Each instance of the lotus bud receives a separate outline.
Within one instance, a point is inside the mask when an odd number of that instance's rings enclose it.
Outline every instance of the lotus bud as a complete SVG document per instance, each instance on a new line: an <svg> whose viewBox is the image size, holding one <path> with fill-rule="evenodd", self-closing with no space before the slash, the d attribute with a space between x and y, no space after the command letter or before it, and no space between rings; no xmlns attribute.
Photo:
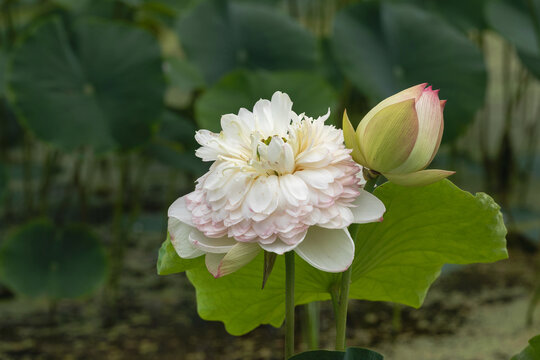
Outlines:
<svg viewBox="0 0 540 360"><path fill-rule="evenodd" d="M356 162L373 171L383 174L388 180L400 185L409 186L421 186L430 184L452 175L453 171L425 169L432 161L440 146L444 127L443 112L446 100L439 100L438 94L439 90L433 90L424 83L404 90L382 101L367 113L355 131L345 111L343 118L343 128L345 143L348 148L352 149L351 155Z"/></svg>

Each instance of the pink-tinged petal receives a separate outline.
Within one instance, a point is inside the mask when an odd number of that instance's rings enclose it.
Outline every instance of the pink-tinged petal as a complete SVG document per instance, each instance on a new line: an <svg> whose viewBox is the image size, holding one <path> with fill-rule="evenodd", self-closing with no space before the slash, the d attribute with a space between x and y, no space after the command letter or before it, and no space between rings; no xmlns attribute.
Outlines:
<svg viewBox="0 0 540 360"><path fill-rule="evenodd" d="M446 101L447 100L442 100L441 103L441 124L439 134L438 133L437 145L434 149L434 150L430 159L428 162L428 165L432 162L438 151L441 143L444 130L444 119L443 112Z"/></svg>
<svg viewBox="0 0 540 360"><path fill-rule="evenodd" d="M356 206L349 209L353 212L354 219L354 223L362 224L367 223L380 221L384 214L386 209L383 203L374 195L364 190L362 190L359 196L355 200L352 205Z"/></svg>
<svg viewBox="0 0 540 360"><path fill-rule="evenodd" d="M210 238L206 236L201 232L194 228L189 235L189 240L193 247L197 248L204 252L209 253L225 253L232 249L232 248L237 242L234 238L230 238L226 236L221 237L217 238Z"/></svg>
<svg viewBox="0 0 540 360"><path fill-rule="evenodd" d="M388 180L402 186L423 186L431 184L441 180L455 173L455 171L451 171L434 169L429 169L412 173L400 175L396 174L383 174Z"/></svg>
<svg viewBox="0 0 540 360"><path fill-rule="evenodd" d="M441 112L444 111L444 110L447 100L440 100L440 104Z"/></svg>
<svg viewBox="0 0 540 360"><path fill-rule="evenodd" d="M207 268L215 278L218 278L232 273L251 262L259 253L261 250L260 246L256 243L243 243L239 242L228 252L223 257L222 254L206 254L206 260Z"/></svg>
<svg viewBox="0 0 540 360"><path fill-rule="evenodd" d="M431 86L423 91L423 92L416 104L416 111L418 118L419 129L417 139L413 149L405 162L394 170L390 171L391 173L400 174L414 172L426 168L429 164L439 146L442 137L443 115L438 94L438 90L431 90Z"/></svg>
<svg viewBox="0 0 540 360"><path fill-rule="evenodd" d="M272 244L267 244L259 243L260 247L266 251L275 253L281 255L296 248L300 244L304 241L307 231L303 231L295 236L295 237L291 239L287 239L288 244L283 241L278 237Z"/></svg>
<svg viewBox="0 0 540 360"><path fill-rule="evenodd" d="M169 207L168 212L168 217L173 217L191 226L193 226L192 220L192 216L191 212L187 209L185 200L185 196L179 198Z"/></svg>
<svg viewBox="0 0 540 360"><path fill-rule="evenodd" d="M218 272L219 266L222 260L225 256L225 253L215 254L217 253L207 253L205 256L205 263L208 270L216 279L218 276Z"/></svg>
<svg viewBox="0 0 540 360"><path fill-rule="evenodd" d="M406 89L383 100L379 103L366 114L358 126L357 133L360 139L363 137L367 124L372 117L385 107L394 104L407 100L414 99L415 101L419 99L427 83L423 83Z"/></svg>
<svg viewBox="0 0 540 360"><path fill-rule="evenodd" d="M419 127L414 98L400 102L385 107L375 114L368 124L363 137L359 139L361 148L367 163L367 167L371 169L382 173L391 171L406 161L414 147L418 136Z"/></svg>
<svg viewBox="0 0 540 360"><path fill-rule="evenodd" d="M195 229L187 224L173 217L169 217L168 222L168 230L170 237L171 242L178 255L182 258L188 259L195 258L204 254L205 253L196 247L194 247L189 239L189 234Z"/></svg>
<svg viewBox="0 0 540 360"><path fill-rule="evenodd" d="M352 263L354 257L355 245L347 229L329 229L317 227L311 227L308 231L305 240L294 250L298 255L312 266L322 271L335 273L347 270Z"/></svg>
<svg viewBox="0 0 540 360"><path fill-rule="evenodd" d="M356 132L353 127L348 117L346 110L345 109L343 116L343 122L342 126L343 130L344 140L346 147L352 150L351 156L356 162L364 166L366 165L365 157L363 156L358 139L356 135Z"/></svg>

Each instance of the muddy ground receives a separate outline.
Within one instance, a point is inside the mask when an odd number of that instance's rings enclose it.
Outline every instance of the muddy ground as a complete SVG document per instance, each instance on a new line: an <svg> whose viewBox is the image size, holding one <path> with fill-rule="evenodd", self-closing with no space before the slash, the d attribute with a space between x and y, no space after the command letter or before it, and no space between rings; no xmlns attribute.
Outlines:
<svg viewBox="0 0 540 360"><path fill-rule="evenodd" d="M282 330L265 325L242 337L234 337L226 333L221 323L203 321L197 316L194 291L184 275L162 277L155 275L155 257L159 239L142 246L130 248L125 269L119 307L114 319L105 311L102 292L87 300L63 300L53 309L43 301L16 299L5 289L0 289L0 359L180 359L193 360L216 359L282 359ZM510 259L493 264L479 264L462 267L446 272L432 287L422 308L417 310L405 307L401 309L401 329L393 319L394 305L352 300L349 315L348 344L367 347L383 353L388 360L487 360L508 359L526 345L529 338L540 333L540 308L536 313L532 328L525 325L526 312L532 288L539 278L538 255L519 246L510 246ZM332 348L334 333L330 304L322 304L321 327L321 347ZM299 338L297 349L302 351L306 347Z"/></svg>

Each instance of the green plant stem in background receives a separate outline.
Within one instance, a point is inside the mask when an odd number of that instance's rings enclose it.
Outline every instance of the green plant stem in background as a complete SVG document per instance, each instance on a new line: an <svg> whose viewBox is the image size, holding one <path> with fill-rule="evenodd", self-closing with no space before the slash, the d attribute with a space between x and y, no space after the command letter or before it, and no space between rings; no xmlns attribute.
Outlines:
<svg viewBox="0 0 540 360"><path fill-rule="evenodd" d="M116 195L113 223L113 242L111 252L111 271L108 286L112 296L113 297L105 300L112 301L113 306L117 306L118 296L118 291L119 283L124 261L124 255L127 238L126 228L124 222L124 212L125 195L129 182L129 162L128 155L124 154L120 154L119 161L119 182Z"/></svg>
<svg viewBox="0 0 540 360"><path fill-rule="evenodd" d="M49 194L51 185L53 180L55 169L56 164L59 153L56 149L46 149L46 155L43 162L42 168L41 181L39 191L39 203L40 211L43 216L47 215L49 208Z"/></svg>
<svg viewBox="0 0 540 360"><path fill-rule="evenodd" d="M393 305L393 315L392 324L393 330L396 335L401 332L402 328L402 308L401 304L395 303Z"/></svg>
<svg viewBox="0 0 540 360"><path fill-rule="evenodd" d="M309 350L314 350L318 349L319 345L319 339L320 317L320 302L311 302L306 304L304 308L304 323L305 341Z"/></svg>
<svg viewBox="0 0 540 360"><path fill-rule="evenodd" d="M294 293L295 267L294 251L285 252L286 275L286 286L285 307L286 305L285 318L286 331L285 338L285 360L291 357L294 353L294 324L295 320L294 315L295 304Z"/></svg>
<svg viewBox="0 0 540 360"><path fill-rule="evenodd" d="M339 351L344 351L346 347L346 328L348 304L349 293L349 289L351 281L352 266L342 273L340 290L339 295L339 300L337 306L337 311L335 311L336 321L336 343L335 348ZM368 179L364 187L364 191L373 192L378 176Z"/></svg>
<svg viewBox="0 0 540 360"><path fill-rule="evenodd" d="M73 188L76 192L78 197L80 217L82 221L86 221L87 213L87 198L85 186L83 182L83 177L82 173L85 160L84 152L81 150L79 154L77 154L74 166L74 170L72 182L73 182Z"/></svg>
<svg viewBox="0 0 540 360"><path fill-rule="evenodd" d="M6 26L6 30L5 43L7 49L11 48L14 44L17 36L16 33L11 10L12 4L16 2L13 0L5 0L2 5L1 9L4 16L3 16Z"/></svg>
<svg viewBox="0 0 540 360"><path fill-rule="evenodd" d="M534 290L528 305L526 316L526 325L529 326L529 327L533 325L534 313L535 309L537 305L540 301L540 283L538 283Z"/></svg>
<svg viewBox="0 0 540 360"><path fill-rule="evenodd" d="M23 187L25 207L28 214L32 214L33 210L33 185L32 180L33 176L32 165L33 165L32 158L32 152L33 146L32 141L28 133L24 135L23 154Z"/></svg>
<svg viewBox="0 0 540 360"><path fill-rule="evenodd" d="M352 265L351 267L342 273L340 290L339 297L338 310L336 316L336 351L344 351L346 346L346 327L348 304L349 289L351 280Z"/></svg>

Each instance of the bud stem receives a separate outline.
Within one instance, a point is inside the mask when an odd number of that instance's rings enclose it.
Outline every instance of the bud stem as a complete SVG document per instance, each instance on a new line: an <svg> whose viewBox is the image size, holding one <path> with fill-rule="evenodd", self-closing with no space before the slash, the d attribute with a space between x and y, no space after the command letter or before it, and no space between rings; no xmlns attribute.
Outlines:
<svg viewBox="0 0 540 360"><path fill-rule="evenodd" d="M352 272L352 264L346 271L342 273L341 280L341 284L339 294L339 300L337 304L335 312L336 322L336 351L345 351L346 345L346 327L348 306L349 290ZM372 193L378 178L378 174L369 170L364 167L364 176L367 181L364 187L364 190ZM368 178L365 173L370 173Z"/></svg>

